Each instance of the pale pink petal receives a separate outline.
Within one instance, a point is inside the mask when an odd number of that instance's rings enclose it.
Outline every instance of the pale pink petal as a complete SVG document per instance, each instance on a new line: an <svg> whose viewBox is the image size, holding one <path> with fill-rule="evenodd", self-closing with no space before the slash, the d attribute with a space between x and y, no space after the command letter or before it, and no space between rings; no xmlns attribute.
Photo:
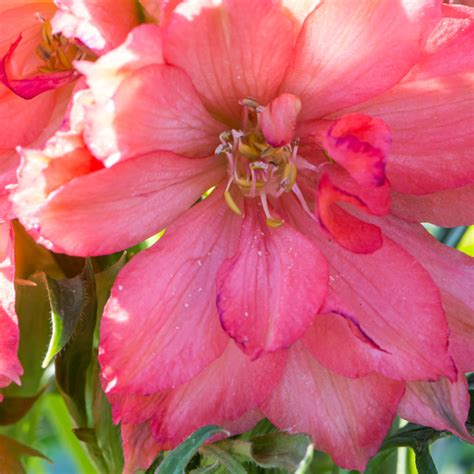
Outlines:
<svg viewBox="0 0 474 474"><path fill-rule="evenodd" d="M371 351L372 369L383 375L400 380L436 380L445 375L451 379L456 378L456 371L448 351L448 328L443 311L439 290L428 273L418 261L424 262L424 258L416 259L400 246L384 235L382 248L371 254L358 254L344 250L338 244L328 240L316 226L301 212L296 218L298 227L311 235L317 242L330 264L330 289L324 306L321 312L347 315L357 322L368 337L383 350ZM371 222L379 223L383 220L371 218Z"/></svg>
<svg viewBox="0 0 474 474"><path fill-rule="evenodd" d="M0 220L9 220L13 219L12 205L9 199L11 186L16 182L16 171L20 163L20 158L16 150L5 150L0 152Z"/></svg>
<svg viewBox="0 0 474 474"><path fill-rule="evenodd" d="M338 203L347 203L368 211L367 205L357 195L351 194L337 187L332 184L328 175L324 175L319 182L317 194L317 204L318 218L321 225L340 245L352 252L359 253L370 253L375 251L381 247L383 242L380 229L375 225L367 223L351 214L341 207Z"/></svg>
<svg viewBox="0 0 474 474"><path fill-rule="evenodd" d="M159 243L135 257L119 274L103 316L101 330L101 349L100 360L105 385L110 384L106 391L113 393L125 390L145 394L175 387L187 381L198 374L224 351L228 338L220 326L218 313L214 302L216 293L215 276L222 262L235 252L241 220L229 210L220 192L192 208L168 228Z"/></svg>
<svg viewBox="0 0 474 474"><path fill-rule="evenodd" d="M253 362L230 341L224 353L204 371L189 382L170 392L156 407L156 414L152 423L152 430L155 437L159 442L168 442L174 445L180 442L195 430L205 425L211 424L224 425L230 422L241 419L247 412L253 411L271 394L279 380L285 365L286 352L282 351L264 356Z"/></svg>
<svg viewBox="0 0 474 474"><path fill-rule="evenodd" d="M287 223L274 230L266 225L264 212L253 203L247 201L245 207L246 214L239 239L239 247L235 256L224 263L219 271L217 279L217 303L222 325L227 332L250 357L257 358L263 353L290 346L295 340L299 339L314 318L322 304L326 293L328 273L326 261L320 251L311 241Z"/></svg>
<svg viewBox="0 0 474 474"><path fill-rule="evenodd" d="M214 120L205 110L190 80L184 72L178 68L165 65L153 65L141 69L125 78L121 83L110 102L92 107L86 115L85 130L85 139L88 146L97 157L104 160L109 165L114 162L147 153L165 150L192 157L199 156L208 156L214 152L219 142L219 134L224 130L225 126Z"/></svg>
<svg viewBox="0 0 474 474"><path fill-rule="evenodd" d="M474 223L474 184L470 184L462 187L448 189L429 194L419 195L414 195L399 193L392 193L391 198L391 212L396 215L406 220L414 222L427 222L441 226L446 227L466 226Z"/></svg>
<svg viewBox="0 0 474 474"><path fill-rule="evenodd" d="M269 0L188 0L180 3L177 7L165 29L164 42L165 58L167 62L181 67L188 73L203 100L205 106L217 116L234 123L239 119L241 112L240 100L251 97L261 104L267 104L275 97L289 60L299 25L277 2Z"/></svg>
<svg viewBox="0 0 474 474"><path fill-rule="evenodd" d="M18 321L15 311L15 301L14 278L12 230L10 223L2 223L0 226L0 389L9 384L13 381L20 384L20 376L23 372L17 354L19 339Z"/></svg>
<svg viewBox="0 0 474 474"><path fill-rule="evenodd" d="M450 342L449 349L461 373L474 370L474 320L472 316L474 311L474 301L472 297L474 293L474 259L438 242L424 229L419 225L410 224L394 217L377 222L386 234L399 243L419 261L423 264L441 291L442 301L450 331Z"/></svg>
<svg viewBox="0 0 474 474"><path fill-rule="evenodd" d="M164 152L138 157L105 169L97 170L97 162L80 142L72 143L68 140L54 143L43 151L25 149L23 165L20 169L18 190L13 195L14 209L24 225L36 236L40 233L42 243L57 251L74 255L98 255L111 253L131 246L159 231L192 205L204 192L223 178L226 169L215 162L215 158L192 160Z"/></svg>
<svg viewBox="0 0 474 474"><path fill-rule="evenodd" d="M305 432L312 436L316 448L328 452L339 466L349 469L364 470L369 458L377 452L392 423L400 399L403 393L403 384L374 374L366 377L352 380L338 375L322 367L299 343L289 351L289 356L285 373L280 383L269 398L262 406L263 413L279 428L291 432Z"/></svg>
<svg viewBox="0 0 474 474"><path fill-rule="evenodd" d="M300 97L303 107L301 114L303 118L317 118L368 99L396 85L414 65L418 59L424 40L440 16L440 3L433 0L423 0L415 2L408 0L392 2L376 0L335 0L323 2L307 17L295 48L295 52L291 62L281 91L292 93Z"/></svg>
<svg viewBox="0 0 474 474"><path fill-rule="evenodd" d="M123 41L130 30L139 23L138 10L135 0L55 0L58 10L52 20L53 33L63 33L66 37L79 39L90 48L97 51L103 52L117 46Z"/></svg>
<svg viewBox="0 0 474 474"><path fill-rule="evenodd" d="M290 94L282 94L267 105L259 115L259 124L265 137L266 141L274 147L280 147L289 144L294 135L297 117L301 108L301 102L297 97Z"/></svg>
<svg viewBox="0 0 474 474"><path fill-rule="evenodd" d="M349 114L343 116L330 126L323 140L323 146L331 158L346 169L353 179L363 186L382 186L385 182L385 163L391 144L390 132L383 121L363 114Z"/></svg>
<svg viewBox="0 0 474 474"><path fill-rule="evenodd" d="M387 175L394 191L412 194L424 194L474 183L474 161L471 156L474 145L474 96L472 92L474 81L471 62L473 55L466 52L474 37L474 25L471 19L469 26L463 25L466 20L458 19L452 22L462 22L455 35L440 36L432 54L426 53L419 65L397 86L367 103L353 109L358 111L382 118L388 125L392 133L393 145L387 164Z"/></svg>
<svg viewBox="0 0 474 474"><path fill-rule="evenodd" d="M406 391L399 406L398 414L409 421L443 431L448 430L470 443L474 443L474 438L470 435L465 426L469 411L470 399L467 383L464 374L459 374L457 382L450 382L444 378L436 382L411 382L406 384Z"/></svg>
<svg viewBox="0 0 474 474"><path fill-rule="evenodd" d="M121 423L121 434L124 453L124 459L125 463L123 469L122 474L134 474L140 469L147 470L163 448L162 446L155 441L151 433L151 430L148 421L138 425Z"/></svg>

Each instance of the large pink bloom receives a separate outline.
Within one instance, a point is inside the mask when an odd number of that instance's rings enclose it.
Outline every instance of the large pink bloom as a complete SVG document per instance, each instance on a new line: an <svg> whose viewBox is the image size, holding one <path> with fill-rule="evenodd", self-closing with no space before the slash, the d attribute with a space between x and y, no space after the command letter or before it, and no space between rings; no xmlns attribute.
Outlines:
<svg viewBox="0 0 474 474"><path fill-rule="evenodd" d="M19 340L18 323L15 311L15 301L14 278L12 228L10 223L1 223L0 226L0 389L8 385L12 382L20 383L20 377L23 372L19 361L17 357L17 353ZM3 398L0 392L0 402Z"/></svg>
<svg viewBox="0 0 474 474"><path fill-rule="evenodd" d="M100 356L104 386L113 406L115 421L121 420L128 471L149 465L157 449L174 446L198 426L214 422L239 433L264 415L283 430L310 432L318 448L326 450L344 467L362 469L377 450L398 410L405 418L446 430L470 440L464 425L469 405L463 372L473 369L472 260L435 243L417 223L421 219L452 225L473 223L472 206L456 211L474 186L474 169L468 151L472 143L471 61L472 27L469 9L441 8L440 1L358 1L188 0L169 7L160 27L148 25L134 29L124 44L93 63L79 63L90 88L78 94L71 115L71 131L57 134L43 150L24 150L14 208L32 234L51 249L76 255L98 255L122 250L167 227L163 239L131 261L119 275L102 320ZM214 192L193 206L210 187Z"/></svg>

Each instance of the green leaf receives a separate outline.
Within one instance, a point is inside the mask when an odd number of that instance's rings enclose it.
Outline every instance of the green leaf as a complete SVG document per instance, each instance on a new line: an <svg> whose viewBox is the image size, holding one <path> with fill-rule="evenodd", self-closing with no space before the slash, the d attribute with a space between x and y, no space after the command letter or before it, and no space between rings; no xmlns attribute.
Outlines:
<svg viewBox="0 0 474 474"><path fill-rule="evenodd" d="M7 474L27 474L21 463L21 457L26 456L34 456L49 460L48 458L38 451L32 448L22 444L15 440L2 435L0 435L0 464L2 471L0 472Z"/></svg>
<svg viewBox="0 0 474 474"><path fill-rule="evenodd" d="M278 432L262 436L259 436L252 439L251 455L253 460L261 467L268 467L286 469L297 474L304 473L311 462L313 454L313 445L309 436L302 434L296 434L292 435L282 432Z"/></svg>
<svg viewBox="0 0 474 474"><path fill-rule="evenodd" d="M216 460L224 467L225 467L229 474L246 474L246 471L242 465L230 454L216 445L212 445L204 446L201 450L202 454L209 456Z"/></svg>
<svg viewBox="0 0 474 474"><path fill-rule="evenodd" d="M50 363L54 356L60 352L70 340L75 331L83 313L89 308L90 304L89 298L91 292L89 286L94 284L92 269L89 263L87 264L82 274L69 279L57 280L50 277L46 276L48 295L51 307L52 334L49 346L42 365L45 368Z"/></svg>
<svg viewBox="0 0 474 474"><path fill-rule="evenodd" d="M155 472L157 474L182 474L190 461L204 443L208 439L217 434L221 433L230 434L225 430L215 425L209 425L198 430L191 435L176 448L167 455L162 463L160 464Z"/></svg>
<svg viewBox="0 0 474 474"><path fill-rule="evenodd" d="M75 330L68 338L68 342L57 356L55 361L56 381L71 414L79 427L87 427L88 423L85 388L86 390L87 372L92 358L93 340L96 318L96 304L95 283L91 265L88 261L81 276L73 278L74 282L70 284L63 283L64 292L69 293L67 299L70 303L69 310L76 313L69 315L69 311L64 309L64 319L72 318L75 322Z"/></svg>
<svg viewBox="0 0 474 474"><path fill-rule="evenodd" d="M6 425L13 424L20 420L30 409L36 401L42 394L44 391L44 389L34 396L30 397L5 397L0 404L0 425Z"/></svg>

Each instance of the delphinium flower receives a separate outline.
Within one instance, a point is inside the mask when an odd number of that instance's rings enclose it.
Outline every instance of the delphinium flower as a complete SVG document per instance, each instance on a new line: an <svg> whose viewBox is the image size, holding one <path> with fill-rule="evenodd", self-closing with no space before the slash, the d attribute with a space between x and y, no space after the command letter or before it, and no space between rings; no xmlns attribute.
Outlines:
<svg viewBox="0 0 474 474"><path fill-rule="evenodd" d="M78 93L70 113L70 130L58 133L41 149L23 149L19 187L13 198L17 215L34 236L50 249L75 255L99 255L120 251L166 228L163 238L129 262L119 275L102 318L99 356L104 388L113 406L114 421L121 422L127 471L148 466L158 450L173 447L198 427L214 422L237 434L265 416L282 430L306 432L343 467L362 469L378 449L397 412L405 418L471 439L464 425L470 403L464 373L473 369L472 260L435 242L417 222L424 220L449 226L473 222L472 207L462 205L473 193L474 170L469 149L472 144L472 25L470 8L443 7L439 1L350 1L191 0L171 3L159 24L136 27L123 44L92 63L76 63L90 87Z"/></svg>

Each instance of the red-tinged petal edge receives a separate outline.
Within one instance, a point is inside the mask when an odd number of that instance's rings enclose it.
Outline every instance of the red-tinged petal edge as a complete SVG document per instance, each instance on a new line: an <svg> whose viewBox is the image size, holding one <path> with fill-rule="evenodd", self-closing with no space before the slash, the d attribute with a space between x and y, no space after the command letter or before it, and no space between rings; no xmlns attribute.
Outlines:
<svg viewBox="0 0 474 474"><path fill-rule="evenodd" d="M367 205L357 196L349 193L333 185L329 177L325 174L321 179L318 186L317 197L317 205L319 222L324 229L328 231L341 246L355 253L371 253L381 248L383 241L381 231L377 226L365 222L355 217L337 204L340 202L351 204L368 212Z"/></svg>
<svg viewBox="0 0 474 474"><path fill-rule="evenodd" d="M40 74L29 78L21 79L10 79L6 71L8 62L14 53L22 39L21 33L16 41L12 43L7 53L2 59L0 63L0 81L14 93L20 97L28 100L33 98L44 92L64 86L72 82L78 78L79 74L73 70L68 71L54 72L47 74Z"/></svg>
<svg viewBox="0 0 474 474"><path fill-rule="evenodd" d="M326 293L328 277L327 263L317 246L288 223L276 229L270 229L265 222L265 217L261 208L247 201L245 206L246 214L239 239L239 247L235 256L222 264L217 277L217 304L222 325L227 332L250 357L255 358L266 352L288 347L300 337L311 323L322 304Z"/></svg>

